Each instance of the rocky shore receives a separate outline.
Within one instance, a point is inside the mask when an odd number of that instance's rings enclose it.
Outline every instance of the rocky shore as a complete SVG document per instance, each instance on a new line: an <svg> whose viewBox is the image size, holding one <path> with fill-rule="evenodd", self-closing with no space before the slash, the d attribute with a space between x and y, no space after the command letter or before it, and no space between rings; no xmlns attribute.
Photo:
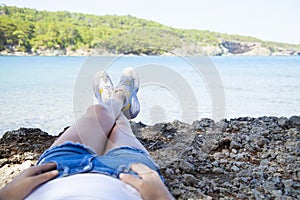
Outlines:
<svg viewBox="0 0 300 200"><path fill-rule="evenodd" d="M189 124L176 121L169 123L160 123L153 126L147 126L141 123L131 123L132 128L137 137L146 147L159 165L166 180L166 184L176 199L300 199L300 117L294 116L289 118L281 117L264 117L254 118L246 117L216 122L210 119L202 119ZM0 167L1 187L9 181L20 171L34 164L41 153L55 140L57 136L51 136L39 129L21 128L14 131L6 132L0 140Z"/></svg>
<svg viewBox="0 0 300 200"><path fill-rule="evenodd" d="M278 46L269 46L264 44L260 42L245 42L230 40L223 40L219 45L205 45L205 46L198 44L186 44L181 46L183 47L176 48L169 52L165 52L162 56L172 56L176 55L187 56L247 56L300 56L300 47L285 48ZM98 55L107 56L116 56L125 54L128 55L128 53L119 53L111 52L104 48L97 48L93 49L87 48L82 48L74 50L69 48L65 49L39 49L32 52L24 52L18 51L13 49L0 51L0 56L100 56ZM151 51L151 48L149 48L149 55L157 55ZM141 56L145 56L147 54L136 54ZM136 53L131 52L130 55L134 55Z"/></svg>

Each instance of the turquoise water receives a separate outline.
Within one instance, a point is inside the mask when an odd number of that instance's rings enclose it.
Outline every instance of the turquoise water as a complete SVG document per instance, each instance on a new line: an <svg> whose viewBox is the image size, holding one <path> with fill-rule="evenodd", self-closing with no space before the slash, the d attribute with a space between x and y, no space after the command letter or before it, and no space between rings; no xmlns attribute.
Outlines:
<svg viewBox="0 0 300 200"><path fill-rule="evenodd" d="M57 134L66 126L72 124L75 114L84 112L86 105L78 108L76 103L79 98L73 95L77 92L78 76L84 75L81 70L88 67L88 58L84 57L4 57L0 57L0 135L6 131L16 129L20 127L38 127L51 134ZM224 86L220 90L225 91L224 117L231 118L242 116L251 116L255 117L264 115L283 116L300 115L300 57L210 57L210 66L216 69ZM183 120L183 109L188 109L187 113L197 112L197 118L208 117L214 117L211 93L204 78L184 59L176 57L145 57L129 56L116 59L107 69L108 73L112 76L113 82L117 84L122 68L129 66L138 67L144 70L150 64L155 64L161 67L165 67L178 73L180 78L184 79L188 87L192 90L198 105L197 109L186 102L182 102L180 95L176 94L177 90L186 90L186 86L174 78L174 82L170 81L168 85L164 85L154 77L148 77L151 82L142 85L139 94L142 110L136 121L141 121L148 124L152 124L161 121L172 121L176 119ZM90 99L92 95L91 82L87 90L89 96L81 96L79 100ZM172 73L159 74L160 79L172 79Z"/></svg>

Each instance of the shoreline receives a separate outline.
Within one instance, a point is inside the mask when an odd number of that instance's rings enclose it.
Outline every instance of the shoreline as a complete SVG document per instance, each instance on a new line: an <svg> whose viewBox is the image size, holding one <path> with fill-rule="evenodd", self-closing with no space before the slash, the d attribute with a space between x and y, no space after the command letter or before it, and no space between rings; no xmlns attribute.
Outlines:
<svg viewBox="0 0 300 200"><path fill-rule="evenodd" d="M114 54L110 53L104 54L75 54L65 54L61 55L57 54L53 53L55 54L48 53L50 54L33 54L21 52L11 53L1 53L0 51L0 57L80 57L99 56L139 56L143 57L150 56L160 56L165 57L174 56L174 57L178 56L182 56L186 57L191 56L199 56L226 57L274 57L296 57L300 56L300 54L298 55L283 54L265 55L249 55L239 54L221 55L205 55L201 54L197 55L186 55L174 54L168 53L160 55L147 55L143 54L139 55L131 54Z"/></svg>
<svg viewBox="0 0 300 200"><path fill-rule="evenodd" d="M244 117L216 122L206 118L188 124L177 121L166 123L160 123L150 126L139 123L131 122L131 126L134 133L141 142L148 150L161 169L162 173L166 180L166 185L176 199L240 199L275 198L279 199L294 198L300 198L300 165L299 149L300 143L300 116L284 117L266 117ZM0 141L0 147L1 157L0 161L1 187L20 171L30 166L34 165L40 154L51 145L58 136L52 136L40 129L26 128L21 128L17 130L6 132Z"/></svg>
<svg viewBox="0 0 300 200"><path fill-rule="evenodd" d="M128 54L132 53L136 55L144 54L149 55L157 55L174 53L177 55L217 55L221 56L238 55L259 55L263 56L272 55L291 55L300 56L300 45L281 42L265 41L261 39L250 36L245 36L234 34L222 33L206 30L202 30L171 27L151 20L143 19L129 15L124 16L112 15L90 15L82 13L76 13L65 11L61 12L41 11L30 8L21 8L13 6L0 5L1 13L9 21L3 24L3 30L7 30L3 37L1 46L2 54L20 54L15 52L26 52L41 55L94 55L95 50L97 55L103 55L113 53Z"/></svg>
<svg viewBox="0 0 300 200"><path fill-rule="evenodd" d="M227 41L233 46L207 46L202 48L198 47L193 50L184 47L182 48L174 49L171 51L167 51L161 54L157 54L153 53L145 54L125 53L127 52L120 53L116 53L110 52L105 49L78 49L74 50L66 49L48 49L40 50L33 52L25 52L10 50L6 50L0 51L0 56L118 56L122 55L135 56L300 56L300 49L289 49L279 48L276 50L271 50L265 47L262 47L260 43L254 42L239 42ZM247 48L249 51L244 51L245 47L248 47L251 46L251 48Z"/></svg>

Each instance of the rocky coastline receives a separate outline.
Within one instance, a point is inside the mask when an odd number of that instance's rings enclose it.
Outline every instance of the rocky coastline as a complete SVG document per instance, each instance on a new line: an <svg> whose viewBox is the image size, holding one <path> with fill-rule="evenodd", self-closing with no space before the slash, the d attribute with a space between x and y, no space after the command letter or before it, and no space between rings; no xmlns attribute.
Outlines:
<svg viewBox="0 0 300 200"><path fill-rule="evenodd" d="M246 56L300 56L300 49L295 47L295 48L272 47L265 45L260 42L247 42L235 41L223 40L219 45L215 46L204 46L196 44L187 44L173 50L169 52L165 52L162 56L172 56L176 55L187 56ZM69 48L65 49L39 49L32 52L24 52L13 49L0 51L0 56L100 56L98 55L107 56L113 56L126 54L128 53L119 53L111 52L106 49L101 48L95 49L83 48L74 50ZM146 56L146 54L136 54L131 52L130 55ZM151 52L151 47L148 55L157 55Z"/></svg>
<svg viewBox="0 0 300 200"><path fill-rule="evenodd" d="M161 171L165 178L167 186L176 199L300 199L300 116L284 117L265 117L256 118L244 117L216 122L205 118L188 124L177 121L166 123L160 123L153 126L148 126L141 123L131 122L133 132L149 151L154 159L161 166ZM17 130L6 132L0 140L0 160L1 188L20 171L34 164L42 152L57 138L39 129L29 128L21 128Z"/></svg>

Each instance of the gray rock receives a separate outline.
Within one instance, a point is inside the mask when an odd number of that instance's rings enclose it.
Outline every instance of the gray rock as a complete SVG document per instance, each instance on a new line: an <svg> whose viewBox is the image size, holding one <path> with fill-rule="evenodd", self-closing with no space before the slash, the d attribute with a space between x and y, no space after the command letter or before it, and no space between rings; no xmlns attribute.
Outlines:
<svg viewBox="0 0 300 200"><path fill-rule="evenodd" d="M282 117L278 119L278 125L282 127L283 128L288 128L290 124L290 122L286 117Z"/></svg>
<svg viewBox="0 0 300 200"><path fill-rule="evenodd" d="M282 191L280 190L273 190L272 192L272 196L276 199L282 199Z"/></svg>
<svg viewBox="0 0 300 200"><path fill-rule="evenodd" d="M261 160L260 165L261 166L267 167L271 164L270 163L268 160L264 159L265 160Z"/></svg>
<svg viewBox="0 0 300 200"><path fill-rule="evenodd" d="M220 160L223 156L223 154L219 152L217 152L213 154L214 159L216 160Z"/></svg>
<svg viewBox="0 0 300 200"><path fill-rule="evenodd" d="M230 149L239 149L243 146L238 142L233 140L234 141L231 141L230 145Z"/></svg>
<svg viewBox="0 0 300 200"><path fill-rule="evenodd" d="M290 179L286 180L284 180L282 181L286 189L288 187L293 187L294 182L293 184L294 181Z"/></svg>
<svg viewBox="0 0 300 200"><path fill-rule="evenodd" d="M291 116L289 120L290 122L290 123L293 127L298 128L300 129L300 117L298 116L292 116L292 118Z"/></svg>
<svg viewBox="0 0 300 200"><path fill-rule="evenodd" d="M233 172L236 172L241 171L239 170L241 169L236 166L232 166L231 169Z"/></svg>
<svg viewBox="0 0 300 200"><path fill-rule="evenodd" d="M265 199L265 196L258 191L259 190L253 189L252 188L252 192L254 195L255 199Z"/></svg>
<svg viewBox="0 0 300 200"><path fill-rule="evenodd" d="M244 154L242 153L240 153L236 155L235 160L238 161L244 161L245 159Z"/></svg>
<svg viewBox="0 0 300 200"><path fill-rule="evenodd" d="M248 199L248 196L246 194L240 193L238 194L237 194L236 198L239 199Z"/></svg>
<svg viewBox="0 0 300 200"><path fill-rule="evenodd" d="M296 124L298 118L293 117L292 119L272 117L250 118L246 117L218 123L208 119L203 119L190 125L178 121L171 123L161 123L154 126L132 123L133 128L138 138L148 149L152 157L160 166L168 188L176 199L202 199L206 198L221 199L300 199L300 171L299 167L300 159L299 153L300 143L299 138L300 130L290 123ZM13 138L14 133L1 142L0 153L3 157L0 161L0 179L1 187L17 173L21 163L31 158L32 152L35 160L40 153L39 149L51 144L47 137L38 144L34 141L38 139L37 135ZM160 143L159 148L148 148L156 142ZM29 143L28 137L31 138Z"/></svg>
<svg viewBox="0 0 300 200"><path fill-rule="evenodd" d="M184 174L183 177L185 181L185 183L188 185L186 186L191 186L197 184L198 180L196 177L190 174Z"/></svg>
<svg viewBox="0 0 300 200"><path fill-rule="evenodd" d="M213 166L218 167L219 165L219 161L215 161L211 163Z"/></svg>
<svg viewBox="0 0 300 200"><path fill-rule="evenodd" d="M183 172L191 173L195 171L195 170L194 166L190 163L186 161L182 160L180 163L179 167L181 168Z"/></svg>
<svg viewBox="0 0 300 200"><path fill-rule="evenodd" d="M247 164L244 162L234 162L235 165L240 168L243 167L241 168L246 167Z"/></svg>
<svg viewBox="0 0 300 200"><path fill-rule="evenodd" d="M249 184L251 185L249 186L255 187L255 185L257 185L259 183L257 179L252 179Z"/></svg>
<svg viewBox="0 0 300 200"><path fill-rule="evenodd" d="M225 159L222 159L218 161L220 162L218 163L223 164L227 164L229 162Z"/></svg>
<svg viewBox="0 0 300 200"><path fill-rule="evenodd" d="M232 150L231 148L231 153L236 154L237 152L237 150L233 148Z"/></svg>
<svg viewBox="0 0 300 200"><path fill-rule="evenodd" d="M250 177L241 177L241 181L244 183L249 183Z"/></svg>
<svg viewBox="0 0 300 200"><path fill-rule="evenodd" d="M218 167L214 167L216 168L213 168L212 172L218 174L224 174L225 173L224 169Z"/></svg>
<svg viewBox="0 0 300 200"><path fill-rule="evenodd" d="M174 175L174 170L170 168L167 168L165 172L165 175L169 177L175 176Z"/></svg>

